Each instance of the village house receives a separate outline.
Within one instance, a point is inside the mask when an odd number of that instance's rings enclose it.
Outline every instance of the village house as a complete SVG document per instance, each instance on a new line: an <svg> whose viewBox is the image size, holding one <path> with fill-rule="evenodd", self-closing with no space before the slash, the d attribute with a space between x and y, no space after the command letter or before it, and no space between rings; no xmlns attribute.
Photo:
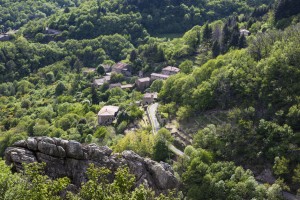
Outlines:
<svg viewBox="0 0 300 200"><path fill-rule="evenodd" d="M157 100L157 94L156 92L154 93L148 93L144 94L142 103L143 105L147 105L151 104Z"/></svg>
<svg viewBox="0 0 300 200"><path fill-rule="evenodd" d="M111 78L111 76L112 75L108 74L107 75L103 77L107 82L110 82Z"/></svg>
<svg viewBox="0 0 300 200"><path fill-rule="evenodd" d="M94 86L99 87L103 85L104 83L108 83L109 82L111 77L108 75L107 76L103 76L105 77L99 79L95 79L93 82Z"/></svg>
<svg viewBox="0 0 300 200"><path fill-rule="evenodd" d="M180 70L181 69L172 66L168 66L164 68L163 67L162 74L167 75L172 75L177 74Z"/></svg>
<svg viewBox="0 0 300 200"><path fill-rule="evenodd" d="M93 83L94 85L94 86L98 87L102 86L105 82L106 81L102 78L100 79L94 79Z"/></svg>
<svg viewBox="0 0 300 200"><path fill-rule="evenodd" d="M133 89L134 85L132 84L124 84L126 85L121 85L121 89L127 90L125 89L129 90Z"/></svg>
<svg viewBox="0 0 300 200"><path fill-rule="evenodd" d="M98 113L98 124L101 125L108 125L112 123L115 119L119 110L119 107L115 106L104 106Z"/></svg>
<svg viewBox="0 0 300 200"><path fill-rule="evenodd" d="M116 64L112 66L112 72L123 74L125 76L130 76L132 75L130 67L128 64L120 62L116 63Z"/></svg>
<svg viewBox="0 0 300 200"><path fill-rule="evenodd" d="M150 77L143 77L145 78L140 78L135 81L136 85L138 90L142 91L149 87L150 85Z"/></svg>
<svg viewBox="0 0 300 200"><path fill-rule="evenodd" d="M120 83L113 83L115 84L110 84L109 86L109 90L110 89L118 87L121 88L122 84Z"/></svg>
<svg viewBox="0 0 300 200"><path fill-rule="evenodd" d="M152 73L151 76L151 81L158 80L156 79L162 80L166 80L169 76L169 75L154 73Z"/></svg>
<svg viewBox="0 0 300 200"><path fill-rule="evenodd" d="M250 31L249 31L245 29L240 29L240 35L249 36L250 35Z"/></svg>

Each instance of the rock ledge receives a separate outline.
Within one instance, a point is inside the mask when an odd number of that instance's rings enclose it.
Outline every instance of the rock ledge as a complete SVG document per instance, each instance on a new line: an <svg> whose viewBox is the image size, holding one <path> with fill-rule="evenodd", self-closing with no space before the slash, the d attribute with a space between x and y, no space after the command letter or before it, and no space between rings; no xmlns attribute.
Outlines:
<svg viewBox="0 0 300 200"><path fill-rule="evenodd" d="M156 191L157 193L164 192L169 189L175 189L178 185L178 181L175 177L172 169L167 163L158 163L147 158L141 157L132 151L125 151L120 154L114 154L110 148L106 146L100 147L94 144L83 145L78 142L65 140L57 138L41 137L37 137L33 138L30 138L16 142L13 146L6 149L5 154L5 160L8 165L12 164L14 170L18 171L22 170L22 163L43 162L47 163L45 171L48 176L52 178L64 177L66 176L70 178L73 184L79 187L81 183L87 181L86 170L91 163L94 163L96 166L109 168L112 172L116 171L118 167L126 165L129 167L131 173L135 175L136 179L136 186L143 184ZM111 180L113 180L113 176L112 174Z"/></svg>

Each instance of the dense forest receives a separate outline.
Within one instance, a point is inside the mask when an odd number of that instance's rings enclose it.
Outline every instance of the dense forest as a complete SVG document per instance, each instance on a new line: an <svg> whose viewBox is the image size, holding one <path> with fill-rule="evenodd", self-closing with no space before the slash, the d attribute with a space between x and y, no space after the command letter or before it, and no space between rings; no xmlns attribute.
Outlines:
<svg viewBox="0 0 300 200"><path fill-rule="evenodd" d="M94 143L111 147L116 153L131 149L142 156L171 164L181 184L177 191L159 195L142 186L132 189L135 180L126 167L118 169L118 178L111 184L103 180L99 186L97 181L108 173L108 169L91 166L87 172L89 179L76 194L70 192L62 195L70 183L68 178L52 180L43 173L44 163L25 165L23 174L12 173L11 168L0 161L0 199L184 199L284 199L284 191L292 195L300 195L300 160L298 155L300 146L300 6L299 0L173 0L148 1L126 0L64 0L16 1L0 0L0 32L2 37L10 36L0 43L0 157L4 156L5 149L15 142L29 137L46 136L78 141L84 144ZM155 135L148 118L148 107L142 104L145 93L158 92L158 116L161 128ZM153 80L145 90L123 87L136 84L141 76L150 77L152 73L160 73L166 66L175 66L181 71L163 80ZM114 123L110 125L99 125L97 113L106 105L114 105L120 108ZM107 66L113 68L124 62L132 75L106 71ZM271 181L258 178L262 171L270 171ZM172 144L185 155L178 156L168 148ZM109 73L110 80L98 86L93 83L98 79L105 79ZM96 192L100 188L111 192L111 196ZM123 180L130 180L127 186Z"/></svg>

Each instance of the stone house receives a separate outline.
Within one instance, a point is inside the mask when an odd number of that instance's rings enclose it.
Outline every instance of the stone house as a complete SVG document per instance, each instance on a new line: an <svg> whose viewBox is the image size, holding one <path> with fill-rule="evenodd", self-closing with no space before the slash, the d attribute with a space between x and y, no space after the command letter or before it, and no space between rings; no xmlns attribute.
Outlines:
<svg viewBox="0 0 300 200"><path fill-rule="evenodd" d="M141 78L137 79L135 83L136 83L136 86L138 90L142 91L149 87L150 85L150 81L151 81L149 77L143 77L145 78Z"/></svg>
<svg viewBox="0 0 300 200"><path fill-rule="evenodd" d="M109 90L110 89L118 87L121 88L122 84L120 83L113 83L115 84L110 84L109 86Z"/></svg>
<svg viewBox="0 0 300 200"><path fill-rule="evenodd" d="M157 96L158 96L156 92L154 93L148 93L144 94L142 103L143 105L147 105L151 104L157 100Z"/></svg>
<svg viewBox="0 0 300 200"><path fill-rule="evenodd" d="M151 81L157 80L157 79L161 80L165 80L170 76L168 75L156 73L152 73L151 76Z"/></svg>
<svg viewBox="0 0 300 200"><path fill-rule="evenodd" d="M123 74L125 76L130 76L132 75L131 71L131 67L127 64L125 63L120 62L116 63L116 64L112 66L112 72Z"/></svg>
<svg viewBox="0 0 300 200"><path fill-rule="evenodd" d="M134 88L134 85L132 84L124 84L126 85L121 85L121 89L126 90L130 90Z"/></svg>
<svg viewBox="0 0 300 200"><path fill-rule="evenodd" d="M106 83L110 82L110 78L112 77L108 76L104 76L104 77L99 79L95 79L93 82L94 86L99 87L103 85L105 83Z"/></svg>
<svg viewBox="0 0 300 200"><path fill-rule="evenodd" d="M119 110L119 107L117 106L104 106L98 113L98 124L101 125L108 125L113 123L113 122L116 118L117 114Z"/></svg>
<svg viewBox="0 0 300 200"><path fill-rule="evenodd" d="M172 75L177 74L180 70L181 69L172 66L168 66L162 69L162 74L167 75Z"/></svg>

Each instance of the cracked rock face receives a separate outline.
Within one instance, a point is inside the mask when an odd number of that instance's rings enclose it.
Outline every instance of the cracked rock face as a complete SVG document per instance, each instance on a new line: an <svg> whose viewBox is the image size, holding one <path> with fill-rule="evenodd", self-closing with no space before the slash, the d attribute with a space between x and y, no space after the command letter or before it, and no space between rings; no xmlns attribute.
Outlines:
<svg viewBox="0 0 300 200"><path fill-rule="evenodd" d="M92 162L99 167L108 167L113 173L121 166L125 165L129 167L131 173L135 175L136 179L136 186L143 184L157 192L164 192L169 189L175 189L178 185L178 181L175 177L172 168L166 163L158 163L147 158L144 158L131 151L125 151L120 154L113 154L111 149L106 146L100 147L94 144L83 145L75 141L70 141L57 138L41 137L37 137L33 138L30 138L16 142L13 146L6 149L5 154L5 159L7 164L12 164L14 169L18 171L22 170L22 163L43 162L47 163L45 171L48 176L52 178L57 178L66 176L70 178L73 184L79 187L81 183L87 181L86 170ZM110 181L114 180L112 176Z"/></svg>

